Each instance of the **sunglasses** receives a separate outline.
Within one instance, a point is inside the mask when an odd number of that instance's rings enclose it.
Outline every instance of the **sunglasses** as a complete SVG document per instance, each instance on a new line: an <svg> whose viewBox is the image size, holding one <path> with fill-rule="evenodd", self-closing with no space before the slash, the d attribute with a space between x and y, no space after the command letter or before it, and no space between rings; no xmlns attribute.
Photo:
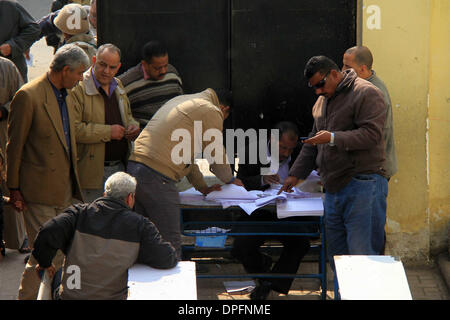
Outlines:
<svg viewBox="0 0 450 320"><path fill-rule="evenodd" d="M311 85L308 81L308 86L314 89L315 90L321 88L325 85L327 78L329 74L329 72L328 72L323 79L316 84L315 85Z"/></svg>

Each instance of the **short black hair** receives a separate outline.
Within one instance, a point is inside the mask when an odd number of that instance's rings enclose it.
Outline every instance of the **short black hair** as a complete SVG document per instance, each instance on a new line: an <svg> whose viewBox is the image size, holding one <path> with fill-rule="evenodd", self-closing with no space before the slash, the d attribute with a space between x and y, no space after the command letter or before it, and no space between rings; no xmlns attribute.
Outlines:
<svg viewBox="0 0 450 320"><path fill-rule="evenodd" d="M299 133L299 131L297 127L293 122L287 121L279 121L273 128L279 130L279 139L281 139L284 133L289 134L289 138L294 139L298 139Z"/></svg>
<svg viewBox="0 0 450 320"><path fill-rule="evenodd" d="M155 57L161 57L167 55L168 53L166 46L160 41L158 40L153 40L145 44L142 50L142 59L148 63L150 63L152 58Z"/></svg>
<svg viewBox="0 0 450 320"><path fill-rule="evenodd" d="M304 76L308 79L312 78L318 71L321 74L326 74L332 70L340 71L339 67L337 65L334 61L329 58L325 56L315 56L311 58L310 58L305 67L304 72Z"/></svg>
<svg viewBox="0 0 450 320"><path fill-rule="evenodd" d="M231 110L233 106L233 96L231 91L227 89L223 88L216 88L218 89L214 89L218 98L220 104L225 106L229 106Z"/></svg>

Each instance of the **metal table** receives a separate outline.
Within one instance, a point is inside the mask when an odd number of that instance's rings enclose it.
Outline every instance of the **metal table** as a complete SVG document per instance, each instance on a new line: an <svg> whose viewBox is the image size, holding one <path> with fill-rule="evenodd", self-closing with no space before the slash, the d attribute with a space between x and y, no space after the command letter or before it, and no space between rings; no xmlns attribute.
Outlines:
<svg viewBox="0 0 450 320"><path fill-rule="evenodd" d="M273 273L255 274L229 274L225 275L221 274L197 274L197 278L229 278L227 279L239 278L316 278L320 280L321 286L321 299L326 300L327 284L325 233L323 215L318 217L316 221L283 221L283 219L275 221L238 221L235 215L231 214L231 217L225 213L237 213L238 217L246 212L235 206L225 209L219 204L215 202L205 200L203 196L190 196L188 197L180 197L180 213L181 231L182 235L189 237L196 237L239 236L276 235L299 236L307 236L316 238L320 238L319 251L318 272L314 274L277 274ZM267 225L273 226L276 225L282 227L289 226L291 230L294 225L304 226L309 224L317 226L317 232L235 232L217 233L219 232L205 232L200 230L212 227L216 227L225 229L238 226L255 227ZM202 249L194 245L183 245L182 248L183 253L200 249ZM197 218L186 220L185 217L191 215L194 211L200 219ZM263 209L276 210L276 204L270 204ZM225 246L222 248L215 248L226 250L231 248ZM203 213L212 215L207 217L203 216ZM212 210L220 214L211 214Z"/></svg>

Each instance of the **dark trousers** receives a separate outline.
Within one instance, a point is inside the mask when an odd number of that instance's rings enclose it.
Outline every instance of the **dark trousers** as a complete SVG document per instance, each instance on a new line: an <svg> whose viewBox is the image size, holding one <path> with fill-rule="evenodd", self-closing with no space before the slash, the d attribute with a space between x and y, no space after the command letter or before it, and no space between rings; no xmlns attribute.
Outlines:
<svg viewBox="0 0 450 320"><path fill-rule="evenodd" d="M231 254L242 263L245 270L249 273L277 273L296 274L301 261L308 251L310 247L310 242L308 237L302 236L289 236L275 235L261 236L235 236ZM300 230L299 226L289 228L272 226L260 226L259 228L249 227L238 227L233 229L233 232L284 232L313 232L310 230ZM273 266L271 266L271 258L265 254L261 252L260 247L268 240L279 240L283 246L283 248L280 256ZM271 282L271 288L279 293L287 294L290 288L294 278L267 278L266 280ZM254 212L251 216L243 217L240 221L276 221L276 214L272 212L264 210L259 210ZM282 221L301 221L303 218L289 218Z"/></svg>
<svg viewBox="0 0 450 320"><path fill-rule="evenodd" d="M128 173L135 177L137 181L135 208L136 212L146 217L155 224L164 240L170 242L176 250L178 258L181 261L181 240L180 221L179 194L175 182L152 169L138 162L129 161L127 169Z"/></svg>

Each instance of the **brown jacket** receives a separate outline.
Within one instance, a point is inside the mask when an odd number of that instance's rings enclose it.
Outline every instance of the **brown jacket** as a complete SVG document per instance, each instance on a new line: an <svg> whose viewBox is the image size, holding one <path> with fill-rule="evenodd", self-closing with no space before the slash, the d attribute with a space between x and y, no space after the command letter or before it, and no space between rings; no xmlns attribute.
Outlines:
<svg viewBox="0 0 450 320"><path fill-rule="evenodd" d="M22 77L13 62L6 58L0 57L0 109L1 113L0 124L0 147L2 150L2 156L5 158L6 145L7 141L7 123L8 115L10 111L10 103L16 93L24 83Z"/></svg>
<svg viewBox="0 0 450 320"><path fill-rule="evenodd" d="M65 98L70 122L71 154L66 143L59 107L54 93L46 73L25 85L17 92L10 105L11 110L8 121L7 168L7 188L19 188L26 202L38 203L46 205L63 206L65 197L71 185L75 197L82 200L78 177L74 119L73 110L75 101L69 95ZM71 172L71 161L73 165L73 172Z"/></svg>
<svg viewBox="0 0 450 320"><path fill-rule="evenodd" d="M321 130L326 130L335 134L334 145L324 144L314 146L305 144L290 171L290 175L304 180L317 165L319 172L326 191L334 193L343 188L356 174L369 174L373 173L385 175L383 164L385 159L383 131L386 109L383 96L380 90L367 81L357 77L356 73L350 68L345 74L344 78L337 88L334 96L328 99L323 96L318 98L313 108L314 125L310 136Z"/></svg>
<svg viewBox="0 0 450 320"><path fill-rule="evenodd" d="M103 97L97 89L92 76L90 67L84 74L83 79L71 92L77 103L74 110L74 119L78 152L78 162L81 187L84 189L96 189L103 188L103 183L105 152L105 142L111 141L111 125L105 125L105 110ZM132 124L139 126L139 124L132 116L129 101L120 80L116 79L118 81L118 85L114 92L118 102L123 124L125 128ZM129 143L129 150L131 150L131 143Z"/></svg>
<svg viewBox="0 0 450 320"><path fill-rule="evenodd" d="M194 141L195 137L201 138L208 129L216 129L222 132L224 119L223 114L219 107L219 100L213 89L207 89L199 93L178 96L168 101L157 111L136 140L130 160L142 163L175 181L181 180L185 175L189 181L197 190L207 186L198 167L194 162L195 156L195 145L200 141ZM176 164L172 159L172 152L180 142L176 137L172 139L173 134L179 129L187 131L188 135L182 139L190 138L190 145L193 146L187 156L191 164L183 163ZM214 163L210 165L210 169L222 182L227 183L233 178L231 168L226 159L226 152L221 144L222 150L217 151L222 154L221 163ZM205 148L212 142L211 141L203 141L198 151L204 152ZM195 126L196 122L202 125ZM200 132L194 132L196 128Z"/></svg>

